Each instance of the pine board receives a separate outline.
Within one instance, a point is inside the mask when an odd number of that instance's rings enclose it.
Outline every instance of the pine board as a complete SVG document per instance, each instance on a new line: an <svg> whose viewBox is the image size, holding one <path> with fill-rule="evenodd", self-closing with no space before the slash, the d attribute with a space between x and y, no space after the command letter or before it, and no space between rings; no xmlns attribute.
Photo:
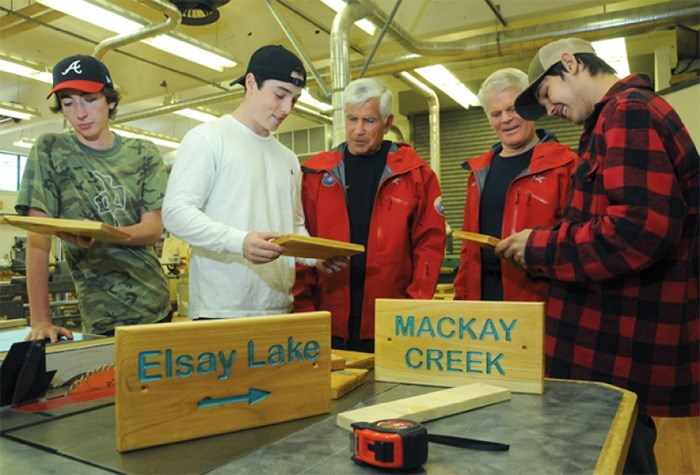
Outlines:
<svg viewBox="0 0 700 475"><path fill-rule="evenodd" d="M418 422L424 422L489 405L510 400L511 394L510 389L479 383L471 384L433 392L421 395L378 404L340 413L337 417L337 425L352 432L351 424L358 422L372 422L384 419L395 418L409 419Z"/></svg>
<svg viewBox="0 0 700 475"><path fill-rule="evenodd" d="M357 244L323 238L306 236L293 234L287 234L272 241L287 248L283 255L306 258L328 259L333 257L346 256L350 256L364 252L364 246Z"/></svg>
<svg viewBox="0 0 700 475"><path fill-rule="evenodd" d="M347 369L331 372L331 398L335 400L340 398L349 392L367 382L369 370L365 369L349 368L345 368Z"/></svg>
<svg viewBox="0 0 700 475"><path fill-rule="evenodd" d="M332 355L343 358L345 362L345 367L349 368L374 369L374 353L369 353L356 351L333 349L332 351Z"/></svg>
<svg viewBox="0 0 700 475"><path fill-rule="evenodd" d="M93 238L97 240L117 242L125 242L131 239L130 235L104 223L96 221L53 218L46 217L26 216L4 216L5 223L33 232L43 234L54 235L59 232L63 232L80 236Z"/></svg>
<svg viewBox="0 0 700 475"><path fill-rule="evenodd" d="M473 242L482 247L487 248L494 248L501 240L493 236L483 234L464 231L453 231L453 236L461 239Z"/></svg>

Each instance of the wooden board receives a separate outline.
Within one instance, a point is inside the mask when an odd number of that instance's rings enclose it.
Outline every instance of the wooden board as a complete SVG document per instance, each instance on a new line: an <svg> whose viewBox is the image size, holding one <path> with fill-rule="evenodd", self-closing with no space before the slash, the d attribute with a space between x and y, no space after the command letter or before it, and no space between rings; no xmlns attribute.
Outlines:
<svg viewBox="0 0 700 475"><path fill-rule="evenodd" d="M335 400L340 398L349 392L367 382L369 370L365 369L349 368L345 368L347 369L331 372L331 398Z"/></svg>
<svg viewBox="0 0 700 475"><path fill-rule="evenodd" d="M331 371L336 371L340 370L345 369L346 362L345 358L341 357L342 356L336 355L332 350L331 355Z"/></svg>
<svg viewBox="0 0 700 475"><path fill-rule="evenodd" d="M304 313L118 327L115 334L116 392L116 446L120 452L278 423L331 412L330 327L330 312L324 311Z"/></svg>
<svg viewBox="0 0 700 475"><path fill-rule="evenodd" d="M542 394L544 387L544 302L523 302L396 299L377 299L375 305L375 380L382 381L439 386L459 386L472 382L498 385L519 392Z"/></svg>
<svg viewBox="0 0 700 475"><path fill-rule="evenodd" d="M349 368L374 369L374 353L369 353L356 351L333 349L332 354L345 360L345 367Z"/></svg>
<svg viewBox="0 0 700 475"><path fill-rule="evenodd" d="M461 239L473 242L482 247L487 248L494 248L500 241L500 239L493 236L483 234L464 231L453 231L453 236Z"/></svg>
<svg viewBox="0 0 700 475"><path fill-rule="evenodd" d="M44 234L54 235L59 232L63 232L80 236L93 238L97 240L117 242L125 242L131 239L130 235L104 223L96 221L64 219L57 218L26 216L5 216L4 219L6 223L29 231Z"/></svg>
<svg viewBox="0 0 700 475"><path fill-rule="evenodd" d="M475 383L388 402L374 405L339 413L337 417L337 425L352 432L351 424L358 422L373 422L384 419L393 418L404 418L419 422L424 422L489 405L510 400L511 394L510 389L479 383Z"/></svg>
<svg viewBox="0 0 700 475"><path fill-rule="evenodd" d="M351 256L365 251L364 246L357 244L323 238L306 236L293 234L289 234L276 239L272 242L286 247L286 251L282 255L306 258L328 259L333 257L346 256Z"/></svg>

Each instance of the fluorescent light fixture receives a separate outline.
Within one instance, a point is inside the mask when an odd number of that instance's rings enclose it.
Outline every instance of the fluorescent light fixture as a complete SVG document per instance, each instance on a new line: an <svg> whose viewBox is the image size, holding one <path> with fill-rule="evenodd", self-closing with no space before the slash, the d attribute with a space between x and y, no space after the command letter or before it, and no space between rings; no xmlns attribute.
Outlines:
<svg viewBox="0 0 700 475"><path fill-rule="evenodd" d="M116 132L125 137L145 139L150 141L157 145L169 148L178 149L180 144L177 138L140 129L128 126L120 125L110 125Z"/></svg>
<svg viewBox="0 0 700 475"><path fill-rule="evenodd" d="M24 105L19 103L11 102L6 102L2 101L4 102L0 102L0 115L14 118L22 120L27 120L41 115L37 109L33 107Z"/></svg>
<svg viewBox="0 0 700 475"><path fill-rule="evenodd" d="M362 19L355 22L354 24L361 29L371 36L375 34L377 27L370 21L366 19ZM337 12L341 11L345 6L347 2L343 0L320 0L327 6Z"/></svg>
<svg viewBox="0 0 700 475"><path fill-rule="evenodd" d="M316 99L309 93L304 89L299 99L300 103L313 107L323 112L330 112L333 108L332 104L325 103Z"/></svg>
<svg viewBox="0 0 700 475"><path fill-rule="evenodd" d="M210 110L201 108L185 108L173 112L174 113L188 118L202 122L207 122L218 118L222 115L215 111Z"/></svg>
<svg viewBox="0 0 700 475"><path fill-rule="evenodd" d="M0 70L9 73L47 83L52 85L53 79L51 69L38 63L16 57L0 52Z"/></svg>
<svg viewBox="0 0 700 475"><path fill-rule="evenodd" d="M426 67L415 69L416 73L441 90L459 104L466 109L479 104L478 97L474 94L449 71L443 65L435 65Z"/></svg>
<svg viewBox="0 0 700 475"><path fill-rule="evenodd" d="M618 77L625 77L630 74L627 56L626 44L624 38L616 38L612 39L591 42L597 55L616 70Z"/></svg>
<svg viewBox="0 0 700 475"><path fill-rule="evenodd" d="M34 145L35 139L33 138L21 137L21 138L14 142L13 145L17 147L29 149Z"/></svg>
<svg viewBox="0 0 700 475"><path fill-rule="evenodd" d="M51 8L118 34L129 33L143 28L144 24L138 16L126 10L114 6L101 0L37 0L42 4ZM230 58L222 51L192 38L173 32L139 40L145 43L166 52L221 72L226 68L234 68L237 63Z"/></svg>

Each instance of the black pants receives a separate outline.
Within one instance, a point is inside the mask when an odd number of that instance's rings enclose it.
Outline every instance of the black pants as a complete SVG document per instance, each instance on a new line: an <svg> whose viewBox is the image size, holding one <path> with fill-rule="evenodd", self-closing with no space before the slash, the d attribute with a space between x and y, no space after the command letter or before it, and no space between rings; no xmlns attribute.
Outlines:
<svg viewBox="0 0 700 475"><path fill-rule="evenodd" d="M656 428L652 418L649 416L639 415L636 422L631 440L629 449L623 472L625 474L658 474L658 469L654 452L654 447L657 436Z"/></svg>
<svg viewBox="0 0 700 475"><path fill-rule="evenodd" d="M173 315L173 311L171 310L167 316L161 320L154 323L167 323L172 321ZM103 336L109 337L113 337L116 331L112 330L101 334Z"/></svg>

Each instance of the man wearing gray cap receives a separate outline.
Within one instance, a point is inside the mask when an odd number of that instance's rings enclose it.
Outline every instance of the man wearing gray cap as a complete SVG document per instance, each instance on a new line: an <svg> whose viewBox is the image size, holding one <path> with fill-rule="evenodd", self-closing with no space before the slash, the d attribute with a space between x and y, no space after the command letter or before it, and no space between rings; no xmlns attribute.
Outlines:
<svg viewBox="0 0 700 475"><path fill-rule="evenodd" d="M281 45L269 45L260 48L252 55L245 74L231 83L243 85L245 89L243 100L232 113L196 127L187 133L178 151L168 184L163 209L163 221L169 231L191 245L189 315L195 319L223 318L291 312L295 269L294 258L279 258L285 249L271 241L287 233L307 235L300 196L301 176L300 164L295 154L271 136L292 111L306 83L306 72L299 58ZM328 272L345 262L318 262ZM315 260L302 260L306 264L314 265Z"/></svg>
<svg viewBox="0 0 700 475"><path fill-rule="evenodd" d="M556 41L541 48L529 66L530 85L515 101L519 115L532 121L545 114L559 117L584 126L578 149L579 159L571 187L573 191L561 222L554 227L523 230L501 241L495 252L532 275L551 278L546 325L546 367L548 375L554 377L607 382L637 393L639 414L624 469L624 473L658 473L653 449L657 433L651 416L673 417L696 416L700 413L699 369L700 365L698 288L699 284L699 213L700 188L698 152L680 118L667 102L655 94L649 77L636 73L619 80L612 68L595 54L590 42L575 38Z"/></svg>

